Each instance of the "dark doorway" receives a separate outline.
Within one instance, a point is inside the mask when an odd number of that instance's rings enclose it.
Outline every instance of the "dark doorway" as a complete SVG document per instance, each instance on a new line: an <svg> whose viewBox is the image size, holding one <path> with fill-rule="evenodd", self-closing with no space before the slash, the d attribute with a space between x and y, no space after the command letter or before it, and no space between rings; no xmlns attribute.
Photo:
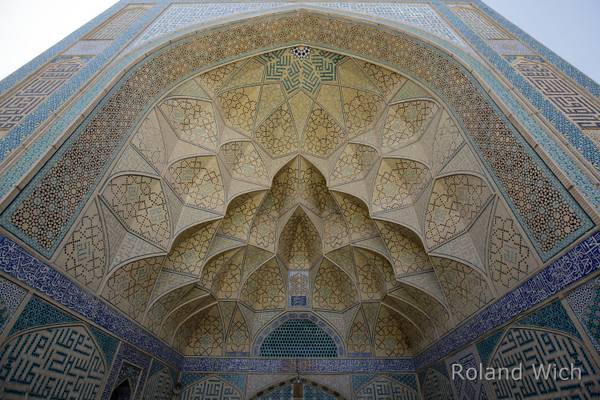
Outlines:
<svg viewBox="0 0 600 400"><path fill-rule="evenodd" d="M128 380L126 379L117 386L113 391L111 395L110 400L129 400L132 398L131 389L130 385Z"/></svg>

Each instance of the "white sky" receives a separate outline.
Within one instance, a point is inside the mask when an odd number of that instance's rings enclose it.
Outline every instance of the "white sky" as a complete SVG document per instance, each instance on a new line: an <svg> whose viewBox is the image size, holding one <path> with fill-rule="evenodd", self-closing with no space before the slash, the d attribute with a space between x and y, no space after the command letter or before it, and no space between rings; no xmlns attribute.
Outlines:
<svg viewBox="0 0 600 400"><path fill-rule="evenodd" d="M485 0L488 4L594 79L600 83L600 24L597 19L600 14L600 0ZM0 0L0 80L8 75L114 4L115 0Z"/></svg>

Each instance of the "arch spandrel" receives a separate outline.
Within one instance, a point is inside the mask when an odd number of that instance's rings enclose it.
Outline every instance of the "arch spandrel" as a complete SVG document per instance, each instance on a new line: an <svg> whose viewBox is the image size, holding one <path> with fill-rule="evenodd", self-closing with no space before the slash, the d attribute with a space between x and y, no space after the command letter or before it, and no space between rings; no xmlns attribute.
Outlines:
<svg viewBox="0 0 600 400"><path fill-rule="evenodd" d="M397 268L395 279L404 282L420 282L433 288L434 266L427 249L456 239L452 232L441 241L426 234L430 226L454 218L427 207L430 196L427 186L444 178L446 171L463 171L468 162L454 158L465 148L486 167L471 174L484 181L490 197L505 197L542 256L554 253L566 236L544 237L545 220L532 223L534 215L525 215L524 201L514 189L525 182L506 174L506 165L492 154L493 137L502 136L529 174L536 177L570 219L570 232L583 232L589 224L586 216L575 207L566 192L527 147L463 65L440 49L407 34L373 30L362 24L318 13L302 12L292 18L285 14L272 16L268 23L259 19L248 20L230 29L237 34L228 36L221 31L200 32L162 49L131 69L108 102L116 107L129 90L140 94L141 102L129 102L126 115L113 124L100 106L93 122L117 136L132 132L131 146L157 174L156 181L173 192L164 194L164 215L172 216L170 231L181 232L176 226L193 226L206 220L206 212L219 220L216 234L207 234L201 245L209 247L203 260L213 260L234 247L239 253L235 288L223 294L223 277L232 275L221 267L208 272L210 262L189 258L196 275L184 284L198 283L201 287L230 301L238 301L247 278L243 256L249 244L263 249L290 264L279 242L291 243L293 235L284 235L287 219L300 209L314 222L316 247L322 256L348 246L379 251ZM9 211L12 226L33 240L49 255L70 222L61 215L55 216L57 229L43 238L25 229L27 202L36 197L36 185L51 190L52 184L44 173L65 174L61 169L46 169ZM393 169L407 191L402 199L383 190L373 202L373 189ZM142 232L129 218L128 233L163 243L167 261L174 254L173 238L162 238L163 231ZM399 164L403 151L416 153L430 174L424 183L420 174ZM268 192L242 215L229 211L227 207L244 208L242 197L252 197L258 188ZM390 224L394 241L406 243L391 252L389 243L373 225ZM65 158L93 134L89 125L65 150ZM269 51L260 30L274 31L276 49ZM360 213L342 197L362 198L366 204ZM487 300L472 306L480 309L494 296L491 286L486 296L484 287L474 288ZM311 49L309 59L296 56L292 43ZM243 38L234 55L226 44L234 36ZM314 281L317 259L302 263ZM87 193L78 189L71 203L84 202ZM383 155L395 165L380 174ZM466 189L466 205L482 200ZM144 217L161 221L161 214L150 208ZM323 220L339 227L324 236ZM299 19L307 29L303 37L293 26ZM493 127L494 134L484 142L481 129ZM432 320L443 318L438 309L425 311ZM294 77L293 64L307 66L305 72ZM466 230L479 209L475 210L458 233ZM371 218L376 212L385 214L377 224ZM163 291L161 297L180 287L179 283ZM331 245L323 246L324 237L335 237ZM132 275L132 287L145 284ZM206 47L217 38L224 46ZM348 308L363 301L355 295ZM467 316L453 314L450 318L458 322ZM317 37L320 24L330 29ZM365 50L364 40L371 40L375 45ZM99 178L100 168L86 172ZM469 266L461 264L462 273L469 275ZM335 185L340 191L332 195L328 188ZM134 268L129 264L116 267L127 271ZM382 296L396 286L386 284ZM311 308L310 297L301 309ZM415 214L411 221L404 220L409 213ZM163 263L161 273L170 269ZM83 259L73 262L87 265Z"/></svg>

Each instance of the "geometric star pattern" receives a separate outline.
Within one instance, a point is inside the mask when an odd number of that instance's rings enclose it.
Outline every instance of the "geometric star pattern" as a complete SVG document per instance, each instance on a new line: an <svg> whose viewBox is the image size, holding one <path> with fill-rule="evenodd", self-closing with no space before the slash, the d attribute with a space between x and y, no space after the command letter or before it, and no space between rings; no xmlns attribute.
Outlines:
<svg viewBox="0 0 600 400"><path fill-rule="evenodd" d="M285 310L316 310L334 325L342 326L355 356L397 357L411 354L490 301L527 277L536 255L511 214L499 211L492 215L490 237L480 238L470 232L481 258L489 262L489 277L458 261L429 256L429 252L471 231L497 191L477 170L443 174L441 169L467 165L460 156L466 146L461 129L443 106L421 86L391 70L349 57L314 49L301 61L298 52L288 48L227 64L192 77L171 91L148 113L132 137L128 158L119 162L120 174L109 175L97 205L89 206L57 258L59 266L134 318L147 321L148 326L188 355L222 356L248 354L257 333L274 317ZM115 223L130 238L136 238L136 261L124 263L104 278L116 256L111 248ZM115 214L109 230L102 215ZM489 241L489 256L482 254Z"/></svg>

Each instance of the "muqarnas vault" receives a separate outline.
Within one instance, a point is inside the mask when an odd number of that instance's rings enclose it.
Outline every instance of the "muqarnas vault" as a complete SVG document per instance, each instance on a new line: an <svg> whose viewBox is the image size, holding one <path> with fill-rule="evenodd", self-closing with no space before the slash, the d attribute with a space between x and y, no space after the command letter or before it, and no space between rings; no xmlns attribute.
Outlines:
<svg viewBox="0 0 600 400"><path fill-rule="evenodd" d="M0 397L8 399L292 399L293 392L307 399L438 399L597 398L600 394L600 293L599 266L600 86L480 1L308 2L197 2L125 0L118 3L0 83ZM452 366L496 368L524 367L521 381L452 379ZM581 379L535 379L533 365L577 366Z"/></svg>

